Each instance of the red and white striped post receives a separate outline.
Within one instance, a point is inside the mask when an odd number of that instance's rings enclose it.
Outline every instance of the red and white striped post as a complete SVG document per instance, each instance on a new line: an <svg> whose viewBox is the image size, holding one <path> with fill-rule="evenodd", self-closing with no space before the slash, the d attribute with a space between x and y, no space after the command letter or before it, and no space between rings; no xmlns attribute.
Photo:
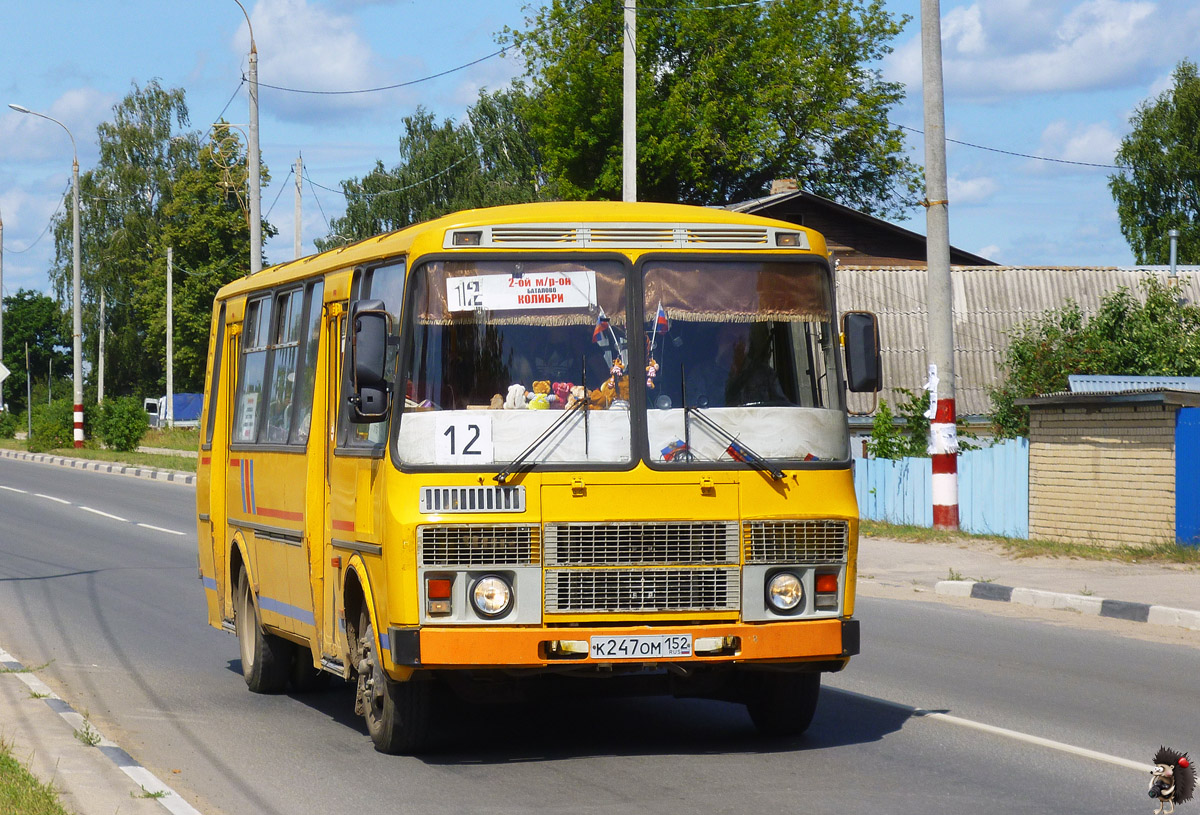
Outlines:
<svg viewBox="0 0 1200 815"><path fill-rule="evenodd" d="M958 530L959 518L957 481L957 459L958 447L954 398L937 400L935 414L930 427L930 451L932 463L932 507L934 528L944 530Z"/></svg>
<svg viewBox="0 0 1200 815"><path fill-rule="evenodd" d="M75 449L84 447L84 430L83 407L82 403L74 403L74 414L73 418L74 426L73 436Z"/></svg>

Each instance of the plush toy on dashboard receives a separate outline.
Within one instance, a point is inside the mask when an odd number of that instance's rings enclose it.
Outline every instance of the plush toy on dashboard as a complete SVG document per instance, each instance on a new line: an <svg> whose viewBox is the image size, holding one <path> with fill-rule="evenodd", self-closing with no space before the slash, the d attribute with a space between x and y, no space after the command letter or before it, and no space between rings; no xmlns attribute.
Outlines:
<svg viewBox="0 0 1200 815"><path fill-rule="evenodd" d="M648 389L654 389L656 385L654 381L658 374L659 370L659 365L654 358L650 358L647 365L646 372L647 374L646 385Z"/></svg>
<svg viewBox="0 0 1200 815"><path fill-rule="evenodd" d="M550 408L550 403L551 383L547 380L534 381L532 394L529 398L528 409L543 410Z"/></svg>
<svg viewBox="0 0 1200 815"><path fill-rule="evenodd" d="M573 383L563 382L556 382L551 385L552 391L550 402L553 408L560 409L565 408L569 399L571 391L573 387Z"/></svg>
<svg viewBox="0 0 1200 815"><path fill-rule="evenodd" d="M584 402L587 397L587 392L585 388L581 386L572 386L565 406L566 409L572 409L576 404Z"/></svg>
<svg viewBox="0 0 1200 815"><path fill-rule="evenodd" d="M493 395L489 407L493 410L499 410L504 408L505 398L499 393Z"/></svg>
<svg viewBox="0 0 1200 815"><path fill-rule="evenodd" d="M628 378L625 374L625 366L621 358L616 358L613 363L610 371L611 376L601 387L601 392L603 396L603 402L606 407L618 400L629 400L629 383Z"/></svg>
<svg viewBox="0 0 1200 815"><path fill-rule="evenodd" d="M513 384L508 387L507 397L503 404L504 409L512 410L515 409L526 409L526 391L523 385L517 384Z"/></svg>

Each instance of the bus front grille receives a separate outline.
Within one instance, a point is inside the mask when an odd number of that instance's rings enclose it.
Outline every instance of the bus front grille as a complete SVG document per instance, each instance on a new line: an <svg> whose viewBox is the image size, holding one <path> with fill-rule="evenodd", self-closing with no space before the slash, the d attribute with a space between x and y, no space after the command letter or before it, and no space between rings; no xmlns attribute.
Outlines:
<svg viewBox="0 0 1200 815"><path fill-rule="evenodd" d="M732 611L740 608L740 571L737 567L679 569L552 569L545 572L545 612L549 614L635 612L689 612Z"/></svg>
<svg viewBox="0 0 1200 815"><path fill-rule="evenodd" d="M546 566L669 565L710 565L737 564L739 560L737 523L723 521L687 522L550 523L545 526Z"/></svg>
<svg viewBox="0 0 1200 815"><path fill-rule="evenodd" d="M417 530L420 565L441 567L458 566L504 565L511 566L536 565L540 562L540 534L537 525L521 524L456 524L452 525L420 525Z"/></svg>
<svg viewBox="0 0 1200 815"><path fill-rule="evenodd" d="M779 521L749 521L744 523L743 530L746 548L746 564L839 563L846 561L848 541L848 522L841 520L783 520Z"/></svg>

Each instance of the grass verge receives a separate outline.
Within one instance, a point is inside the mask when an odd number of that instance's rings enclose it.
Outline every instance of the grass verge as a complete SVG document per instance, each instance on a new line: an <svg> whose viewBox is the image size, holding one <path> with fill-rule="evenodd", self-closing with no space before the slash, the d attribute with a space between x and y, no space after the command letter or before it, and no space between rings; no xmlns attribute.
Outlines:
<svg viewBox="0 0 1200 815"><path fill-rule="evenodd" d="M1170 542L1159 542L1140 545L1122 545L1111 547L1101 545L1014 538L937 530L912 525L896 525L883 522L864 520L860 522L860 534L871 537L880 537L913 542L930 542L968 544L979 543L997 545L1013 558L1038 557L1051 557L1136 563L1176 563L1200 566L1200 547L1186 547Z"/></svg>
<svg viewBox="0 0 1200 815"><path fill-rule="evenodd" d="M195 473L199 459L171 455L138 453L134 452L127 453L86 446L80 449L64 448L47 451L47 455L111 462L149 468ZM16 440L0 440L0 447L15 450L26 451L25 441Z"/></svg>
<svg viewBox="0 0 1200 815"><path fill-rule="evenodd" d="M42 783L32 776L17 760L11 750L11 745L0 742L0 811L8 815L70 815L59 802L57 794L52 785Z"/></svg>

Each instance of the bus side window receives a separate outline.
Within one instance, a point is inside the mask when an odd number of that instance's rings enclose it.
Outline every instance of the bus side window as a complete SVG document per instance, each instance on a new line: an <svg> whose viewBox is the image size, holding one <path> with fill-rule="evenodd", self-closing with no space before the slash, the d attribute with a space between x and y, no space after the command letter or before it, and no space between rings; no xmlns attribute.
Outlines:
<svg viewBox="0 0 1200 815"><path fill-rule="evenodd" d="M294 405L293 412L296 418L291 430L290 442L294 444L304 444L309 437L312 417L315 375L320 338L321 320L323 309L323 281L319 280L308 285L305 300L305 315L304 326L301 336L301 346L302 352L296 377L298 382L294 395Z"/></svg>
<svg viewBox="0 0 1200 815"><path fill-rule="evenodd" d="M403 304L404 279L406 268L404 261L362 271L356 271L351 288L350 303L363 299L381 299L391 317L391 327L392 335L386 358L386 369L394 379L398 350L397 341ZM343 319L341 340L342 354L341 396L338 407L339 421L338 439L340 445L359 447L376 447L386 442L389 422L363 424L350 422L348 418L349 412L343 409L352 389L351 378L347 363L350 358L348 343L348 320ZM394 388L392 399L403 398L405 391L401 388Z"/></svg>
<svg viewBox="0 0 1200 815"><path fill-rule="evenodd" d="M268 349L271 306L271 297L261 297L248 304L243 328L240 366L241 374L238 379L236 405L232 438L235 443L252 443L256 441L260 423L264 382Z"/></svg>
<svg viewBox="0 0 1200 815"><path fill-rule="evenodd" d="M212 444L215 425L215 419L221 393L220 383L223 374L222 367L223 348L225 337L225 306L223 302L218 314L214 344L214 354L206 407L204 444L210 448Z"/></svg>

